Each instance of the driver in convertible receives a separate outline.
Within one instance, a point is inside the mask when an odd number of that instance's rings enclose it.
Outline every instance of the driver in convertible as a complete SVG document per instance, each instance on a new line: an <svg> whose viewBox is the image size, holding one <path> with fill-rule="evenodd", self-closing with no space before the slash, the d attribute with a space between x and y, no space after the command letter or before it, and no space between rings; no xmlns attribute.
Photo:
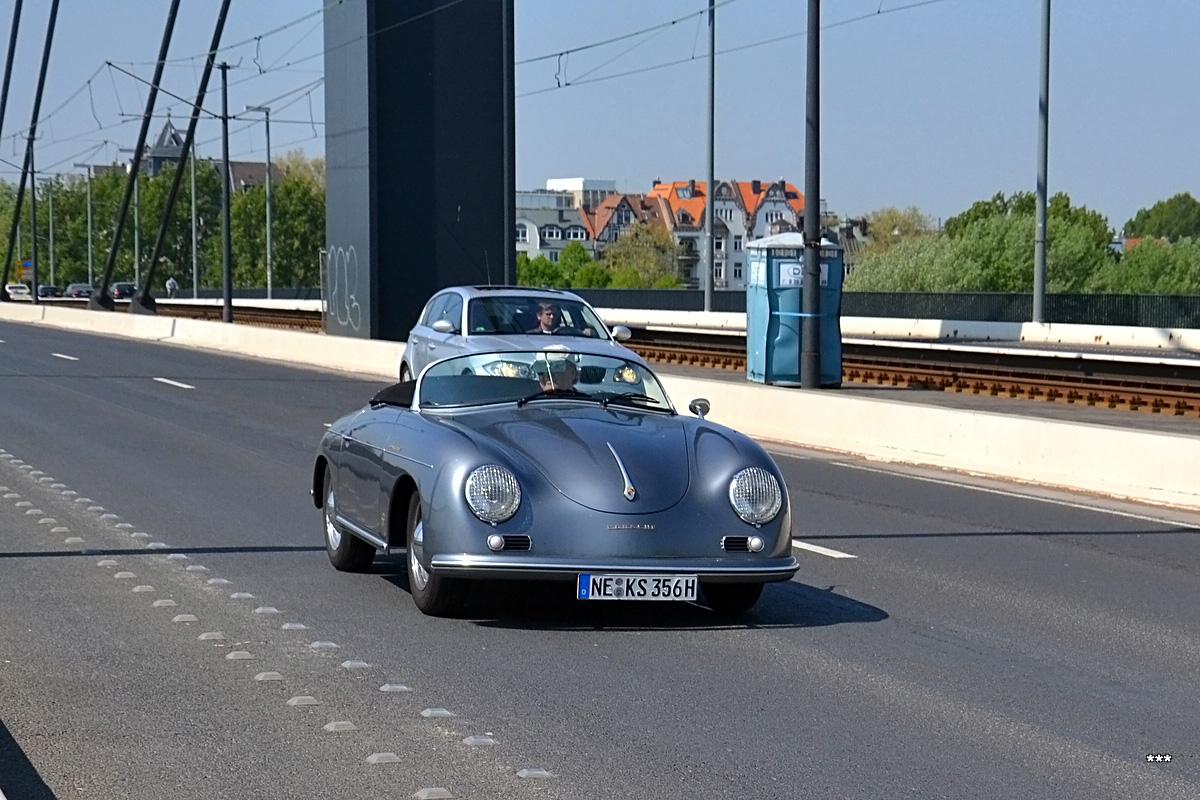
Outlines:
<svg viewBox="0 0 1200 800"><path fill-rule="evenodd" d="M572 326L562 324L562 311L556 303L545 301L538 303L535 316L538 324L526 332L530 334L538 334L578 336L590 336L594 335L590 327L586 327L582 330Z"/></svg>
<svg viewBox="0 0 1200 800"><path fill-rule="evenodd" d="M540 388L543 392L562 391L573 392L577 391L575 384L578 374L578 369L574 361L568 358L540 360L534 364L533 370L538 380Z"/></svg>

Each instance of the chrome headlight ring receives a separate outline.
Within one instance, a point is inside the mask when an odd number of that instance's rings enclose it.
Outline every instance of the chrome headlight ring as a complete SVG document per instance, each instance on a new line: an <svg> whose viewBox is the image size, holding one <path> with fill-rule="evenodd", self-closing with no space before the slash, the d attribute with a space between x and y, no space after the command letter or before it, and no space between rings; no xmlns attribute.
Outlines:
<svg viewBox="0 0 1200 800"><path fill-rule="evenodd" d="M774 519L782 507L782 494L777 479L768 471L759 467L748 467L737 473L730 482L729 491L729 499L732 507L743 521L756 526L764 524Z"/></svg>
<svg viewBox="0 0 1200 800"><path fill-rule="evenodd" d="M464 493L468 507L480 520L493 524L506 521L512 517L518 509L521 501L521 490L516 478L508 469L499 465L492 464L478 467L469 474L465 482Z"/></svg>

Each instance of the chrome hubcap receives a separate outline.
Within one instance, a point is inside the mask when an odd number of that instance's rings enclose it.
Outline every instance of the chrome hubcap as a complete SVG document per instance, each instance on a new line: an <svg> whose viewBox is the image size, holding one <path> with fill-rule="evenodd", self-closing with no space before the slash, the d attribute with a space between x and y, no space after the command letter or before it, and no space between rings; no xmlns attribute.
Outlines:
<svg viewBox="0 0 1200 800"><path fill-rule="evenodd" d="M331 488L325 500L325 533L330 548L336 550L340 545L342 538L342 534L336 527L334 523L335 507L335 495Z"/></svg>
<svg viewBox="0 0 1200 800"><path fill-rule="evenodd" d="M423 536L423 523L418 521L408 548L408 556L411 580L417 589L424 590L429 582L429 574L420 562L419 558Z"/></svg>

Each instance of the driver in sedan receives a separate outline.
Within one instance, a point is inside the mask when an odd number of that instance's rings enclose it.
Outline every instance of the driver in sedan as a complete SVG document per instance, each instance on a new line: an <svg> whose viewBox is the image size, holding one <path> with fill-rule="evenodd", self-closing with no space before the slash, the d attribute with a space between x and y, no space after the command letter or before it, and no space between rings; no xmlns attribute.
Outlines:
<svg viewBox="0 0 1200 800"><path fill-rule="evenodd" d="M547 301L538 303L535 315L538 324L526 332L530 334L565 335L570 336L594 336L593 331L589 328L580 329L569 325L562 325L562 313L560 307L555 303Z"/></svg>

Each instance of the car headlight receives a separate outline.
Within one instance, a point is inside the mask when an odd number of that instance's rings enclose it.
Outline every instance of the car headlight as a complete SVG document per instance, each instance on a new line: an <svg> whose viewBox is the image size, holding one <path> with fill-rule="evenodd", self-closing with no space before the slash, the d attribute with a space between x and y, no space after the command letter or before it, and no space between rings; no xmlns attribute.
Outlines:
<svg viewBox="0 0 1200 800"><path fill-rule="evenodd" d="M639 383L639 378L637 373L631 366L624 366L614 371L614 382L620 382L634 384Z"/></svg>
<svg viewBox="0 0 1200 800"><path fill-rule="evenodd" d="M514 475L507 469L498 465L485 465L472 470L465 483L465 496L468 506L477 517L488 523L498 523L509 519L515 514L520 504L521 496L519 485Z"/></svg>
<svg viewBox="0 0 1200 800"><path fill-rule="evenodd" d="M749 467L736 474L730 483L729 492L729 499L735 511L742 520L751 524L760 525L770 521L776 516L782 506L782 493L774 476L766 470L758 467Z"/></svg>
<svg viewBox="0 0 1200 800"><path fill-rule="evenodd" d="M527 378L531 376L530 370L528 365L510 361L495 361L482 368L489 374L494 376L514 378L519 377L523 377Z"/></svg>

